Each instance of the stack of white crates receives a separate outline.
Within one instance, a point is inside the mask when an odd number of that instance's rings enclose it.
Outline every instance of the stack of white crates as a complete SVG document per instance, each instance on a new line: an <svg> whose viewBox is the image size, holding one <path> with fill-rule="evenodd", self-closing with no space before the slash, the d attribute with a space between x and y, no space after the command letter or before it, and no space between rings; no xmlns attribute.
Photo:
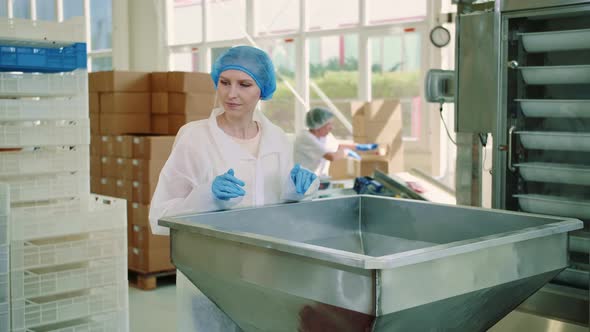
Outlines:
<svg viewBox="0 0 590 332"><path fill-rule="evenodd" d="M72 71L52 73L12 72L0 72L0 332L69 331L128 331L127 241L126 204L124 200L89 194L89 150L90 132L88 114L88 74L84 67ZM35 39L44 36L44 32L34 28L37 22L20 20L2 20L0 25L31 26L31 36L18 35L26 41L27 45L35 45ZM72 22L48 24L44 21L45 36L71 36ZM84 27L82 22L77 28L83 35ZM44 46L44 37L39 39L39 48ZM6 37L0 30L0 43ZM78 42L82 39L59 42Z"/></svg>

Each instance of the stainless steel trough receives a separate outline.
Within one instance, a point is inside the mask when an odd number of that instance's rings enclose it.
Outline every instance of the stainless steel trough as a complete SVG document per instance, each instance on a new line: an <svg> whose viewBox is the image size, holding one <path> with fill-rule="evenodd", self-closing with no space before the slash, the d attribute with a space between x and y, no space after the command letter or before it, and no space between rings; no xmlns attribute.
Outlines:
<svg viewBox="0 0 590 332"><path fill-rule="evenodd" d="M579 220L484 209L441 205L424 202L371 196L353 196L256 208L164 218L158 223L171 228L172 260L178 268L245 331L436 331L484 331L493 325L568 265L568 232L583 227Z"/></svg>

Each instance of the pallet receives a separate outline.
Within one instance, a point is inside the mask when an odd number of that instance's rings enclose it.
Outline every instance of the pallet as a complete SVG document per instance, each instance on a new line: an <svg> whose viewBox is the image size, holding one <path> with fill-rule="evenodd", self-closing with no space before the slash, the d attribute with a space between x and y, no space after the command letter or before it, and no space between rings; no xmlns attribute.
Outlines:
<svg viewBox="0 0 590 332"><path fill-rule="evenodd" d="M152 290L157 288L157 281L164 279L172 279L176 274L176 270L163 271L157 272L146 273L132 270L128 270L128 275L129 285L136 288L143 290Z"/></svg>

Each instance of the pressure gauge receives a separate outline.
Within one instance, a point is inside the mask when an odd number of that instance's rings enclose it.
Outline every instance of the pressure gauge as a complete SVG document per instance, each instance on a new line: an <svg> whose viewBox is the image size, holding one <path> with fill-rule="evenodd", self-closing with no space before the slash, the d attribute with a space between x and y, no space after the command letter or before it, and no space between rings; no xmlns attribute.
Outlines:
<svg viewBox="0 0 590 332"><path fill-rule="evenodd" d="M441 48L449 44L451 37L450 33L447 29L442 26L436 26L431 30L430 35L430 39L433 44L437 47Z"/></svg>

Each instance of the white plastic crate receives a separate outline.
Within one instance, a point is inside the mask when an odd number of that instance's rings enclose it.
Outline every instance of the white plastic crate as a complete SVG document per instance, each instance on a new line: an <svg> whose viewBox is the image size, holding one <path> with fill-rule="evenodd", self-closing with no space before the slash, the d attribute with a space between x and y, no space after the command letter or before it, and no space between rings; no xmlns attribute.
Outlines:
<svg viewBox="0 0 590 332"><path fill-rule="evenodd" d="M89 172L89 147L86 145L78 146L58 146L35 148L26 148L19 151L5 152L0 152L0 176L14 176L80 171Z"/></svg>
<svg viewBox="0 0 590 332"><path fill-rule="evenodd" d="M11 241L19 241L84 233L107 230L115 228L125 228L127 223L125 200L96 195L88 195L66 200L15 205L11 211Z"/></svg>
<svg viewBox="0 0 590 332"><path fill-rule="evenodd" d="M129 316L128 311L129 310L125 309L120 311L106 314L95 315L91 317L86 318L53 325L40 328L27 329L26 332L125 332L129 331L128 316ZM15 330L15 332L21 332L19 331Z"/></svg>
<svg viewBox="0 0 590 332"><path fill-rule="evenodd" d="M85 172L72 173L52 174L32 176L10 177L0 177L0 182L5 183L10 185L10 200L11 204L17 203L39 201L45 201L62 198L76 197L89 192L89 174Z"/></svg>
<svg viewBox="0 0 590 332"><path fill-rule="evenodd" d="M62 43L69 44L76 42L86 42L84 17L74 17L61 22L53 21L35 20L12 18L13 19L4 18L0 19L0 39L7 40L30 41L36 45L47 43L54 45L54 41L58 44Z"/></svg>
<svg viewBox="0 0 590 332"><path fill-rule="evenodd" d="M72 320L120 310L127 308L128 296L128 287L125 283L121 285L104 287L78 292L69 293L64 295L40 298L33 300L17 300L11 302L12 324L13 330L26 329L30 329Z"/></svg>
<svg viewBox="0 0 590 332"><path fill-rule="evenodd" d="M11 148L30 147L76 145L90 145L90 134L89 119L79 119L77 120L32 121L18 122L4 122L0 123L0 148Z"/></svg>
<svg viewBox="0 0 590 332"><path fill-rule="evenodd" d="M11 271L15 271L23 269L32 269L90 261L103 258L116 257L126 255L127 247L126 228L119 228L106 231L104 231L31 241L12 241L10 249L11 260L10 264Z"/></svg>
<svg viewBox="0 0 590 332"><path fill-rule="evenodd" d="M0 96L5 97L60 97L82 95L87 94L88 76L86 69L60 73L24 73L0 72Z"/></svg>
<svg viewBox="0 0 590 332"><path fill-rule="evenodd" d="M70 292L105 286L127 283L127 261L125 256L111 257L111 258L54 267L39 269L16 271L11 273L11 281L10 285L12 299L28 299L55 295Z"/></svg>
<svg viewBox="0 0 590 332"><path fill-rule="evenodd" d="M62 98L44 98L4 99L0 99L0 121L20 121L43 120L67 120L88 118L88 98L87 94L77 96Z"/></svg>
<svg viewBox="0 0 590 332"><path fill-rule="evenodd" d="M7 273L0 273L0 303L8 302L10 298L10 294L9 290L10 290L9 278L9 274Z"/></svg>
<svg viewBox="0 0 590 332"><path fill-rule="evenodd" d="M9 303L7 302L5 303L0 303L0 332L9 332L10 330L10 312Z"/></svg>

